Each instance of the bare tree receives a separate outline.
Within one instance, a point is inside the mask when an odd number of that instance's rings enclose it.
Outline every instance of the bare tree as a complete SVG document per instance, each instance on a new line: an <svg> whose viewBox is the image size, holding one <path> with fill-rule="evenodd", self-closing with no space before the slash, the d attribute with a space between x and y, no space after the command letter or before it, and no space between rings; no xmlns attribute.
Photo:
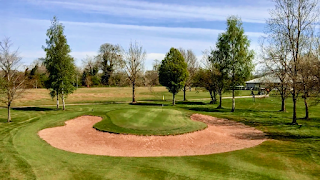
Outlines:
<svg viewBox="0 0 320 180"><path fill-rule="evenodd" d="M153 69L148 71L146 71L144 76L146 85L149 87L150 92L154 91L152 89L153 86L157 86L160 85L159 80L159 75L158 70L160 65L158 60L156 59L153 64Z"/></svg>
<svg viewBox="0 0 320 180"><path fill-rule="evenodd" d="M290 52L289 63L287 64L288 72L287 74L291 82L291 92L293 103L293 113L292 124L297 124L296 105L297 99L299 94L298 87L299 82L298 75L298 65L300 60L300 56L309 48L308 44L308 40L313 34L314 25L317 20L318 15L317 4L317 0L274 0L275 4L275 9L271 10L270 14L271 18L267 21L268 33L268 38L277 40L276 35L282 35L280 40L286 43L285 50Z"/></svg>
<svg viewBox="0 0 320 180"><path fill-rule="evenodd" d="M299 74L299 78L298 91L302 92L302 97L304 101L305 109L305 115L304 119L309 119L309 111L308 98L311 96L318 96L319 92L318 88L317 75L319 72L319 60L316 56L311 53L309 53L301 57L301 61L299 63L299 70L298 68Z"/></svg>
<svg viewBox="0 0 320 180"><path fill-rule="evenodd" d="M189 75L185 83L185 85L183 89L184 95L184 101L186 101L186 91L187 87L191 87L193 82L192 80L194 77L198 68L198 64L197 59L194 53L191 49L188 49L187 51L182 48L179 49L179 50L183 57L184 57L185 61L187 64L187 68Z"/></svg>
<svg viewBox="0 0 320 180"><path fill-rule="evenodd" d="M286 100L290 93L291 86L291 82L288 75L290 59L290 53L287 49L286 45L288 44L283 41L281 41L281 36L279 33L276 38L277 38L275 42L271 40L266 47L263 43L262 45L263 57L263 62L262 62L265 68L265 74L270 78L265 78L265 84L269 84L269 88L276 88L279 93L281 97L281 107L280 111L285 112L286 110L285 100Z"/></svg>
<svg viewBox="0 0 320 180"><path fill-rule="evenodd" d="M139 76L140 75L141 75L144 68L144 61L146 57L146 52L141 45L140 46L137 42L133 43L131 42L128 49L129 50L124 52L124 62L125 70L130 81L132 86L132 103L136 103L135 94L135 90L136 82Z"/></svg>
<svg viewBox="0 0 320 180"><path fill-rule="evenodd" d="M11 122L11 117L10 110L12 102L18 97L25 91L25 83L26 79L24 73L18 71L21 59L18 54L18 50L14 51L10 51L12 44L9 38L4 38L0 43L0 67L2 71L0 85L0 91L4 96L0 96L0 100L7 105L8 113L8 115L7 122Z"/></svg>

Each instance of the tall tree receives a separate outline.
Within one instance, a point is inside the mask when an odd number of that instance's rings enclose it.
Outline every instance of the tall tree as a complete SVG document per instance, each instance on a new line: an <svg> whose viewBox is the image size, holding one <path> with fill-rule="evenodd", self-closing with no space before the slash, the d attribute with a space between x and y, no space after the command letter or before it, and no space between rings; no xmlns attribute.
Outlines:
<svg viewBox="0 0 320 180"><path fill-rule="evenodd" d="M281 34L281 39L278 40L286 42L285 46L286 50L290 52L289 63L287 64L288 70L288 75L291 82L291 92L293 103L293 111L292 124L297 124L296 106L297 100L299 93L298 87L299 83L298 71L298 67L300 59L302 53L306 53L309 48L309 43L308 39L312 38L313 34L314 25L316 24L319 13L317 6L317 0L274 0L275 4L275 8L269 12L271 17L267 22L267 34L269 39L277 40L275 39L276 35Z"/></svg>
<svg viewBox="0 0 320 180"><path fill-rule="evenodd" d="M125 70L130 81L132 86L132 103L136 103L135 93L135 89L136 83L144 68L144 61L146 57L146 52L141 45L140 46L137 42L133 43L131 42L129 46L129 50L124 53L124 60Z"/></svg>
<svg viewBox="0 0 320 180"><path fill-rule="evenodd" d="M175 48L171 48L164 59L163 61L162 59L161 65L159 68L159 80L160 84L166 87L169 91L169 92L173 94L173 105L175 105L175 96L185 85L185 81L187 80L188 74L187 68L187 64L184 59L180 52L176 49Z"/></svg>
<svg viewBox="0 0 320 180"><path fill-rule="evenodd" d="M46 56L43 62L49 74L48 79L46 83L46 88L50 89L50 94L52 97L57 97L57 108L59 108L59 96L61 97L63 105L63 110L65 110L65 98L75 90L75 87L73 86L75 71L74 59L70 55L71 50L67 42L66 36L64 34L64 26L60 23L56 17L53 17L50 28L48 29L46 34L48 38L46 41L47 46L43 48L46 53Z"/></svg>
<svg viewBox="0 0 320 180"><path fill-rule="evenodd" d="M218 40L216 44L216 49L212 49L210 53L211 54L203 58L207 59L210 63L206 66L215 71L215 76L217 79L216 85L217 91L219 95L219 104L217 108L218 109L222 108L222 94L230 83L229 74L229 65L230 67L229 55L230 47L228 43L228 39L222 34L218 35Z"/></svg>
<svg viewBox="0 0 320 180"><path fill-rule="evenodd" d="M101 65L102 74L101 79L101 83L105 85L109 85L109 80L116 68L122 65L122 57L121 55L122 51L120 46L107 43L101 45L99 50L99 54L97 57Z"/></svg>
<svg viewBox="0 0 320 180"><path fill-rule="evenodd" d="M5 38L4 40L0 41L0 66L2 73L0 73L0 93L4 96L0 96L0 100L7 105L7 109L8 113L7 122L11 122L11 115L10 110L12 102L24 92L26 87L25 86L26 79L25 74L18 71L18 68L20 64L21 58L18 54L18 50L14 51L9 50L11 49L12 44L9 38Z"/></svg>
<svg viewBox="0 0 320 180"><path fill-rule="evenodd" d="M187 68L189 75L185 83L185 85L183 89L184 95L184 101L186 101L186 91L187 87L191 87L193 82L192 80L194 77L198 68L197 58L196 57L194 53L191 49L188 49L187 51L182 48L179 49L179 50L182 55L183 56L185 61L187 64Z"/></svg>
<svg viewBox="0 0 320 180"><path fill-rule="evenodd" d="M227 71L230 79L230 86L232 89L232 112L236 111L235 110L235 87L242 84L250 77L253 66L252 61L254 57L254 52L249 50L250 42L244 32L241 19L234 16L232 16L227 19L227 31L221 34L224 44L223 46L227 46L226 47L228 55L226 60L228 65Z"/></svg>

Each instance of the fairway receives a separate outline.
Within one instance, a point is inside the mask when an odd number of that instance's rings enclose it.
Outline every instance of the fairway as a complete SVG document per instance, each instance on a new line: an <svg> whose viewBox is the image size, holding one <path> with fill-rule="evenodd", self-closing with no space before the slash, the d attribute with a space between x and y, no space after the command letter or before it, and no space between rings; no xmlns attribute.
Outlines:
<svg viewBox="0 0 320 180"><path fill-rule="evenodd" d="M107 118L100 122L94 126L97 130L114 133L128 134L143 135L174 135L197 131L203 129L207 127L204 123L191 120L187 115L180 111L172 109L156 107L142 107L138 108L128 108L119 110L115 110L107 113Z"/></svg>
<svg viewBox="0 0 320 180"><path fill-rule="evenodd" d="M66 111L58 110L54 107L55 101L48 100L54 106L21 107L12 109L12 123L6 123L6 109L0 109L0 142L0 179L140 179L237 179L319 179L320 165L320 116L319 105L310 107L310 120L299 119L299 126L290 125L292 113L292 103L288 99L287 104L288 112L279 112L281 101L278 96L272 96L268 98L258 99L254 102L250 99L236 99L236 112L230 113L232 100L228 99L223 100L223 109L216 109L217 105L209 104L209 100L205 101L195 100L182 103L178 102L175 107L170 106L171 101L163 101L161 93L167 93L164 88L153 95L146 88L142 90L149 94L153 100L143 102L137 97L141 105L131 105L127 103L109 103L108 99L103 104L67 105ZM132 112L132 117L144 117L150 111L159 111L162 107L155 104L164 104L163 112L167 111L168 115L173 114L180 114L180 125L196 122L189 118L194 114L202 114L227 119L247 125L264 132L267 136L268 140L259 145L249 148L216 154L208 153L204 155L177 156L178 151L168 150L173 156L152 157L138 157L142 150L146 153L148 149L140 144L132 146L128 143L121 149L115 149L114 153L124 153L122 157L115 155L90 155L85 152L78 152L89 147L84 139L67 143L68 147L76 147L77 152L72 152L54 147L39 137L38 133L49 128L68 128L68 121L86 115L102 117L100 119L107 120L113 113L120 112L141 111L137 116ZM160 125L162 129L170 130L166 123L156 122L152 125L144 121L138 121L128 122L133 118L123 119L128 121L126 125L111 120L105 121L116 127L134 131L143 130L147 126L157 129L155 124ZM79 137L88 137L90 133L86 134L88 130L75 124L68 130L77 132L79 136L67 136L63 132L50 138L61 136L60 142ZM166 147L173 148L183 142L188 144L197 143L204 140L216 140L218 136L213 134L196 140L188 138L174 142ZM108 141L104 141L102 135L90 134L97 139L96 147L101 148L101 144L113 142L112 146L119 144L121 138L114 138L124 134L113 134ZM147 136L125 135L126 136L141 138L141 143L145 143L150 149L154 144L150 144L143 138L171 138L188 135L193 133L187 133L182 135L172 136ZM86 94L103 93L112 91L116 92L116 88L79 89L87 99ZM304 117L304 101L298 101L298 117ZM192 91L189 95L196 99L201 99L206 97L204 93L199 95ZM31 97L41 94L44 90L39 89L32 91ZM88 125L91 130L104 134L92 128L98 121L94 122L90 121ZM118 90L130 94L130 88ZM34 105L35 101L25 101L24 104ZM242 137L254 139L259 137L253 136L247 137L245 132ZM160 140L158 150L164 147ZM205 128L194 133L198 133L209 129ZM243 145L242 143L233 143L234 146ZM240 93L243 94L248 93L248 90ZM202 122L198 122L202 125L208 126ZM145 149L137 151L139 147ZM132 150L125 154L125 150ZM123 157L129 155L137 157ZM115 100L121 102L121 98ZM153 113L147 116L153 117ZM181 154L185 150L181 148ZM124 115L118 113L119 117Z"/></svg>

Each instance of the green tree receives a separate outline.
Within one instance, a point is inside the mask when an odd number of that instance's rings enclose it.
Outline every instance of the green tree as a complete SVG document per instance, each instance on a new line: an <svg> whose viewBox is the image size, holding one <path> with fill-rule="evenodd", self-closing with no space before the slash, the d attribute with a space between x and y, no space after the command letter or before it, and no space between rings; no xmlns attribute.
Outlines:
<svg viewBox="0 0 320 180"><path fill-rule="evenodd" d="M204 87L209 93L211 98L211 100L210 104L215 104L216 102L216 97L218 80L217 78L218 72L214 69L199 69L195 74L193 78L193 85L200 87Z"/></svg>
<svg viewBox="0 0 320 180"><path fill-rule="evenodd" d="M75 87L73 86L75 71L74 59L70 55L71 50L67 42L66 36L64 34L64 26L58 21L56 17L53 17L50 28L47 31L46 47L42 47L46 53L46 56L43 62L49 74L48 80L46 82L46 88L51 90L50 94L52 98L55 97L57 98L57 108L59 108L59 96L61 97L63 105L63 110L65 110L65 98L75 90Z"/></svg>
<svg viewBox="0 0 320 180"><path fill-rule="evenodd" d="M230 47L228 44L226 37L221 34L220 34L217 41L215 50L211 50L210 54L208 57L209 64L208 66L216 72L215 76L217 79L216 85L217 91L219 95L219 106L216 108L218 109L222 108L222 94L226 89L226 88L230 82L230 80L228 74L230 63L228 59L229 57L229 53Z"/></svg>
<svg viewBox="0 0 320 180"><path fill-rule="evenodd" d="M179 51L180 50L174 49L176 48L171 48L169 52L167 54L164 60L162 60L161 65L159 68L159 80L160 84L166 87L169 91L169 92L173 94L173 105L175 105L175 96L184 86L187 79L188 75L187 65L183 57Z"/></svg>
<svg viewBox="0 0 320 180"><path fill-rule="evenodd" d="M109 82L110 77L112 76L114 71L119 67L121 66L123 62L121 54L122 54L122 49L119 45L115 45L107 43L101 45L99 50L99 54L97 57L98 60L100 65L101 65L102 74L101 79L101 83L104 85L110 85Z"/></svg>
<svg viewBox="0 0 320 180"><path fill-rule="evenodd" d="M227 31L221 34L221 37L223 45L223 52L227 54L225 60L227 64L227 68L225 70L227 73L230 80L230 87L232 90L232 112L236 111L235 110L235 87L243 84L249 78L254 67L252 61L254 57L254 52L249 50L250 42L244 32L241 19L234 16L232 16L227 19Z"/></svg>

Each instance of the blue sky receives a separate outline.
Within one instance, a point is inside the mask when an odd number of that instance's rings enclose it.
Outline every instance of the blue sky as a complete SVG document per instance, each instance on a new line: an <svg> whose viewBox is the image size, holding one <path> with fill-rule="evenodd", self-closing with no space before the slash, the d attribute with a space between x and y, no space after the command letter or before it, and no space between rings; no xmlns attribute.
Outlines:
<svg viewBox="0 0 320 180"><path fill-rule="evenodd" d="M251 49L255 50L258 57L259 49L259 40L263 34L265 26L265 20L269 18L269 10L274 8L273 2L266 0L244 0L240 1L224 0L178 0L104 0L0 0L1 7L0 16L0 38L9 37L14 44L14 48L18 48L24 64L29 65L37 58L46 56L41 46L45 45L46 32L54 15L58 17L59 21L65 26L65 34L72 51L71 55L76 58L76 66L82 66L82 60L87 56L96 55L101 44L105 43L118 44L126 49L131 41L137 41L143 46L147 53L147 58L145 63L146 69L152 69L152 64L154 59L162 60L171 47L190 49L194 51L200 61L203 51L215 46L218 34L226 30L226 18L231 15L237 15L242 19L244 29L251 42Z"/></svg>

